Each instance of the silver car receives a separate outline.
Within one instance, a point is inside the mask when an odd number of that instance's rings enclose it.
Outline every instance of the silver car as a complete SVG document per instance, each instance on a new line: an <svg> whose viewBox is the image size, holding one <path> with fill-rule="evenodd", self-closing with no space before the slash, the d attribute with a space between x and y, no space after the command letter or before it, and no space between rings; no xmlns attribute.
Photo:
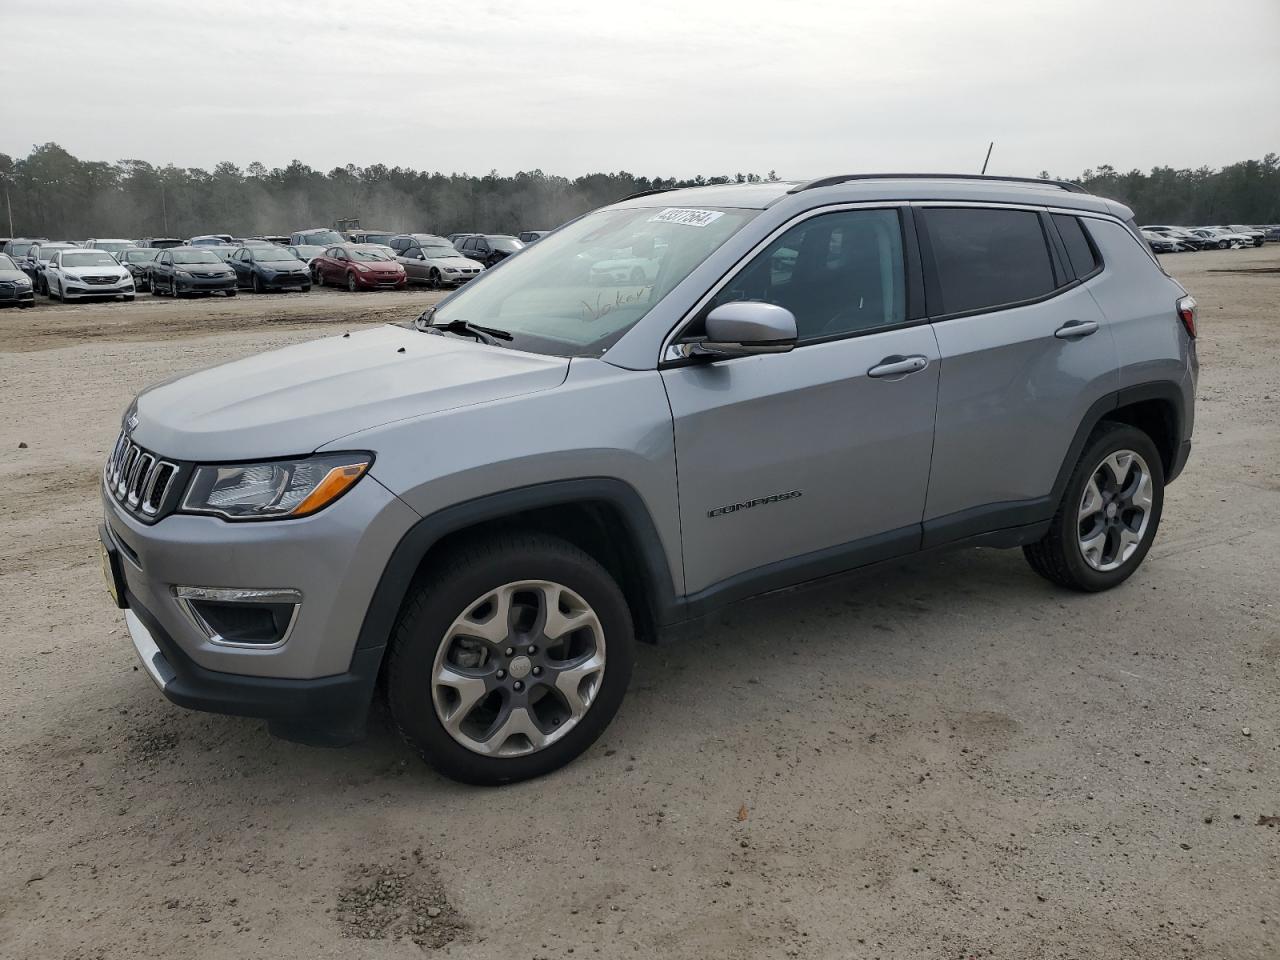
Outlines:
<svg viewBox="0 0 1280 960"><path fill-rule="evenodd" d="M443 773L468 783L503 783L543 774L573 759L597 738L621 705L638 641L654 642L728 603L930 548L1021 547L1034 571L1061 587L1088 592L1119 586L1139 568L1157 534L1166 489L1189 457L1197 371L1195 302L1159 266L1122 205L1056 182L957 176L843 176L802 183L737 184L638 195L573 221L432 307L414 323L319 340L194 373L143 392L129 407L102 476L104 568L144 668L169 699L186 707L267 718L278 735L336 744L359 738L376 688L407 741ZM593 277L590 265L621 250L660 261L644 284Z"/></svg>
<svg viewBox="0 0 1280 960"><path fill-rule="evenodd" d="M43 282L49 298L67 301L92 297L110 297L132 302L135 298L135 286L132 273L126 268L106 249L59 249L53 253L43 272Z"/></svg>

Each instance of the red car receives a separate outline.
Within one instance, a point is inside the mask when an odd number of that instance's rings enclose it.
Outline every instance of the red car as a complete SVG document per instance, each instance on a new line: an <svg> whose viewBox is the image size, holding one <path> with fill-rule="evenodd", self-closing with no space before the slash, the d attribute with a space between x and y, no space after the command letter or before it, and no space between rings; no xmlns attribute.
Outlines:
<svg viewBox="0 0 1280 960"><path fill-rule="evenodd" d="M408 281L405 270L394 258L394 253L388 248L373 244L359 244L349 243L329 247L312 261L311 268L314 281L317 285L333 284L343 286L352 291L378 289L403 289Z"/></svg>

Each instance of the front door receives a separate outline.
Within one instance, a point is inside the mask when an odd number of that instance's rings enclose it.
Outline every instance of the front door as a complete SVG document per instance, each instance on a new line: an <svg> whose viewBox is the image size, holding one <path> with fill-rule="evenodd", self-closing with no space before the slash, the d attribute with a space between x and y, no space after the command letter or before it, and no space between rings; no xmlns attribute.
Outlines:
<svg viewBox="0 0 1280 960"><path fill-rule="evenodd" d="M793 352L666 368L663 374L673 414L687 592L727 600L917 550L928 481L938 382L938 352L931 326L908 319L902 214L897 208L845 210L814 215L785 231L728 280L699 313L687 333L696 334L707 313L720 303L759 299L786 307L796 316L799 338Z"/></svg>

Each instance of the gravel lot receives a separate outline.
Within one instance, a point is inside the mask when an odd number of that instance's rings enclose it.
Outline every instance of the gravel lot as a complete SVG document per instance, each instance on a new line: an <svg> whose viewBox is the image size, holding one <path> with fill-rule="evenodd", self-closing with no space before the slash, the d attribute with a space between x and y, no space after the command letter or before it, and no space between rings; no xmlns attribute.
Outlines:
<svg viewBox="0 0 1280 960"><path fill-rule="evenodd" d="M1202 375L1195 450L1183 478L1170 489L1161 533L1143 569L1121 589L1089 598L1057 591L1033 575L1018 552L979 550L923 557L733 608L681 645L642 649L629 699L602 741L571 767L543 780L497 790L465 788L434 776L376 718L362 746L326 752L272 740L258 721L194 714L170 706L138 669L121 618L107 600L95 551L98 474L128 399L150 381L288 343L416 314L434 295L313 293L198 301L62 306L0 312L0 864L0 955L7 957L448 957L887 958L1277 958L1280 954L1280 827L1258 822L1280 811L1280 246L1173 256L1165 262L1200 301Z"/></svg>

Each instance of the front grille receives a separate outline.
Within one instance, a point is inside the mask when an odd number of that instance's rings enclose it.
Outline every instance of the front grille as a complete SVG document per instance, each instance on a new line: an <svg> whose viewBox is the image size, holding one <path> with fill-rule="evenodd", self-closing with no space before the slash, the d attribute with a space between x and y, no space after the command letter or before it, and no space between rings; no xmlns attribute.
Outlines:
<svg viewBox="0 0 1280 960"><path fill-rule="evenodd" d="M90 284L113 284L119 282L119 278L112 276L83 276L78 279Z"/></svg>
<svg viewBox="0 0 1280 960"><path fill-rule="evenodd" d="M107 463L104 476L106 483L114 498L125 508L148 518L155 518L165 503L167 494L178 473L178 465L161 459L134 443L126 433L122 432Z"/></svg>

